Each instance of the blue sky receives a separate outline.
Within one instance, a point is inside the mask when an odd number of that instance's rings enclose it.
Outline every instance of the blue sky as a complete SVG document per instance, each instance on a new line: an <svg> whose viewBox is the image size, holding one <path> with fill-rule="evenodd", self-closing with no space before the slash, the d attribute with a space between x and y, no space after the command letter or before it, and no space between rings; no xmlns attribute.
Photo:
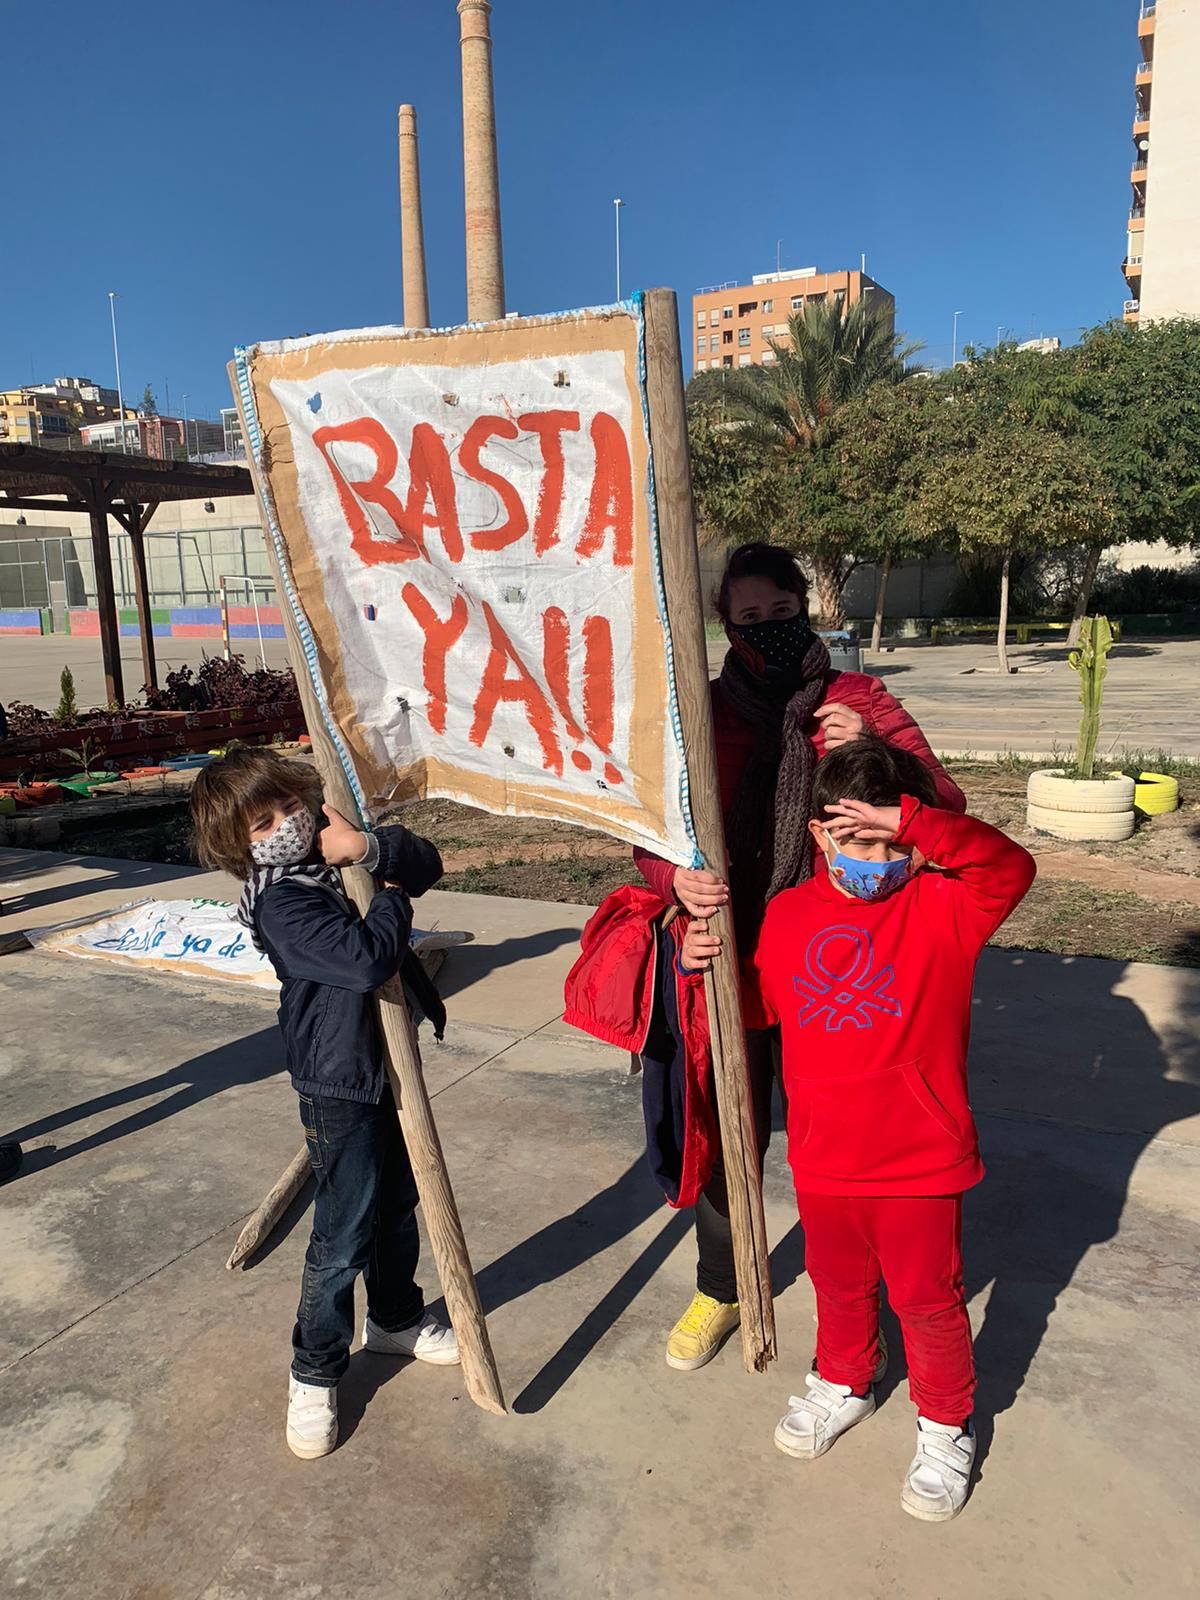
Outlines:
<svg viewBox="0 0 1200 1600"><path fill-rule="evenodd" d="M773 269L780 239L784 266L852 267L866 251L868 270L897 295L899 324L935 365L949 360L953 311L961 308L960 342L1076 331L1122 310L1137 0L935 0L810 6L776 0L495 0L493 18L509 307L533 314L613 298L613 196L624 197L624 287L673 286L686 307L694 288ZM70 0L52 7L5 7L3 84L7 146L0 240L8 289L0 316L0 386L77 372L112 382L107 290L117 288L126 397L152 383L161 405L210 415L229 400L223 366L237 342L401 320L395 107L411 99L420 115L433 320L451 324L464 316L458 26L453 0L207 0L191 7L97 7Z"/></svg>

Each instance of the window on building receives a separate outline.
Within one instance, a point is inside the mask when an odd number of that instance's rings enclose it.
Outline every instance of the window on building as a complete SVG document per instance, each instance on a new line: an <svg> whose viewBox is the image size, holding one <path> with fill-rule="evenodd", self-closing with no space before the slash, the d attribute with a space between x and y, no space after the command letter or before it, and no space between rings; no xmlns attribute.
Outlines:
<svg viewBox="0 0 1200 1600"><path fill-rule="evenodd" d="M758 302L741 302L738 307L738 313L739 319L753 314L758 308Z"/></svg>
<svg viewBox="0 0 1200 1600"><path fill-rule="evenodd" d="M733 334L732 330L725 330L722 335L722 345L731 345L733 342Z"/></svg>
<svg viewBox="0 0 1200 1600"><path fill-rule="evenodd" d="M733 314L733 310L732 306L726 306L722 308L722 317L726 320L732 320Z"/></svg>
<svg viewBox="0 0 1200 1600"><path fill-rule="evenodd" d="M733 359L732 355L727 355L722 358L722 367L727 368L731 368L733 364Z"/></svg>
<svg viewBox="0 0 1200 1600"><path fill-rule="evenodd" d="M846 290L839 289L833 292L833 300L836 305L840 307L844 304L846 297Z"/></svg>
<svg viewBox="0 0 1200 1600"><path fill-rule="evenodd" d="M713 308L709 313L710 326L717 327L721 321L719 309Z"/></svg>
<svg viewBox="0 0 1200 1600"><path fill-rule="evenodd" d="M696 314L696 323L698 327L702 327L706 326L707 318L706 310L699 310Z"/></svg>
<svg viewBox="0 0 1200 1600"><path fill-rule="evenodd" d="M767 349L763 354L761 359L764 365L768 365L774 363L777 358L774 349Z"/></svg>
<svg viewBox="0 0 1200 1600"><path fill-rule="evenodd" d="M749 346L751 339L751 330L747 328L738 329L738 344L741 346Z"/></svg>
<svg viewBox="0 0 1200 1600"><path fill-rule="evenodd" d="M739 359L738 363L739 367L747 367L752 364L752 356L748 354L739 355Z"/></svg>
<svg viewBox="0 0 1200 1600"><path fill-rule="evenodd" d="M793 312L801 310L804 304L804 296L793 296L791 299L791 309Z"/></svg>
<svg viewBox="0 0 1200 1600"><path fill-rule="evenodd" d="M708 346L708 341L707 336L699 336L697 340L697 348L699 352L707 352Z"/></svg>
<svg viewBox="0 0 1200 1600"><path fill-rule="evenodd" d="M773 299L765 299L762 303L761 309L764 314L771 314L773 311Z"/></svg>
<svg viewBox="0 0 1200 1600"><path fill-rule="evenodd" d="M808 296L808 303L812 305L818 305L826 303L827 295L824 292Z"/></svg>
<svg viewBox="0 0 1200 1600"><path fill-rule="evenodd" d="M765 339L771 339L774 335L774 328L770 325L764 325L761 331L762 337Z"/></svg>

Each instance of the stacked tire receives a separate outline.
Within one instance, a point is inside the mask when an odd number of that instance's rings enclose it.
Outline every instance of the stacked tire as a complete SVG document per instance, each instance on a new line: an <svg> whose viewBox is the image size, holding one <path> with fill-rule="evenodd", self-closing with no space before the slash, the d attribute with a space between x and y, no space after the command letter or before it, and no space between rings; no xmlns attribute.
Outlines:
<svg viewBox="0 0 1200 1600"><path fill-rule="evenodd" d="M1030 828L1060 839L1087 841L1121 841L1133 835L1136 821L1134 779L1123 774L1111 774L1101 778L1077 779L1068 777L1062 769L1043 769L1030 774L1027 792L1027 822Z"/></svg>
<svg viewBox="0 0 1200 1600"><path fill-rule="evenodd" d="M1150 772L1141 772L1136 783L1134 806L1139 814L1149 817L1169 814L1179 808L1179 787L1177 779L1168 775Z"/></svg>

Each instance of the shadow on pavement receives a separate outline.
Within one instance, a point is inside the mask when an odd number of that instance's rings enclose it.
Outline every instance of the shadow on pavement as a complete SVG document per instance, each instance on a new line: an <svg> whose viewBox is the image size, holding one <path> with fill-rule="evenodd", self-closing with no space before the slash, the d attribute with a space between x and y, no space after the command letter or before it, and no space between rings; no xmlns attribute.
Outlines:
<svg viewBox="0 0 1200 1600"><path fill-rule="evenodd" d="M579 944L579 929L575 927L560 927L503 940L494 944L470 944L454 949L452 961L448 962L439 975L438 986L443 998L449 998L467 989L495 970L549 955L566 945ZM418 904L416 920L420 924L420 909Z"/></svg>
<svg viewBox="0 0 1200 1600"><path fill-rule="evenodd" d="M5 914L22 915L31 910L69 901L83 902L91 894L128 891L131 899L145 897L162 886L197 876L195 867L137 863L114 862L104 858L77 854L52 856L32 851L16 860L0 861L0 894ZM49 873L68 871L73 868L87 868L88 877L28 891L23 885ZM14 893L6 887L10 884L22 885ZM104 908L96 908L96 915L102 914Z"/></svg>
<svg viewBox="0 0 1200 1600"><path fill-rule="evenodd" d="M1200 1004L1182 1000L1163 1042L1135 1002L1115 992L1128 968L1114 963L1064 958L1055 964L1053 988L1071 993L1070 1013L1052 1041L1027 1039L1051 1068L1064 1066L1047 1119L1017 1115L998 1141L984 1114L985 1180L965 1197L964 1252L967 1300L990 1288L984 1319L975 1342L979 1392L980 1467L987 1455L993 1420L1015 1404L1059 1300L1090 1250L1117 1236L1133 1173L1149 1143L1171 1125L1200 1113ZM976 996L1013 1016L1003 1025L1014 1050L1021 1040L1020 985L1035 980L1014 970L1028 964L1020 952L1012 952L1005 963L981 968ZM1047 1154L1048 1138L1054 1139L1055 1154Z"/></svg>
<svg viewBox="0 0 1200 1600"><path fill-rule="evenodd" d="M46 1159L39 1159L37 1167L52 1166L90 1150L97 1149L162 1121L229 1088L266 1080L283 1069L277 1029L273 1026L219 1047L157 1075L122 1087L40 1118L4 1136L23 1143L76 1123L158 1095L165 1097L67 1146L58 1148Z"/></svg>

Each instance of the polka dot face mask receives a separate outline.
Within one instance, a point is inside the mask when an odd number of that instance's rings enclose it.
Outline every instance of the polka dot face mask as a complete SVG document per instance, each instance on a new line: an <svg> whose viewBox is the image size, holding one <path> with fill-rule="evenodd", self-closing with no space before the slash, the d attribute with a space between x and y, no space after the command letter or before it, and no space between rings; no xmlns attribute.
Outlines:
<svg viewBox="0 0 1200 1600"><path fill-rule="evenodd" d="M269 835L250 842L251 858L257 866L264 867L294 865L303 862L310 854L316 830L316 820L309 808L305 807L284 819Z"/></svg>
<svg viewBox="0 0 1200 1600"><path fill-rule="evenodd" d="M731 641L753 671L778 682L797 682L802 675L804 658L813 639L813 634L806 617L798 613L793 617L741 625L731 625L728 630Z"/></svg>

